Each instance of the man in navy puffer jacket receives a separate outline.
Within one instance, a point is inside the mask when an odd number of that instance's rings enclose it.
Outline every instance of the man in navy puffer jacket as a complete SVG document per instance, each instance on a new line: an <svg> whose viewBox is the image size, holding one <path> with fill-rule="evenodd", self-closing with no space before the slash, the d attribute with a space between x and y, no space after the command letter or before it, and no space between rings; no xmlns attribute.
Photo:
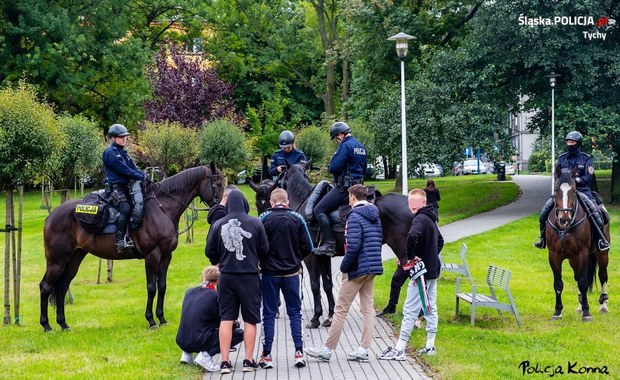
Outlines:
<svg viewBox="0 0 620 380"><path fill-rule="evenodd" d="M345 252L340 268L342 272L342 284L336 305L332 323L328 336L323 346L316 348L307 348L306 353L311 356L316 357L324 361L329 361L332 352L337 346L348 311L357 294L359 293L363 322L361 342L358 350L347 355L348 360L364 362L368 362L368 349L370 345L374 326L374 318L373 295L374 277L383 273L381 254L382 240L382 228L378 208L366 200L368 191L366 187L360 184L349 187L349 204L353 207L348 216L345 231L345 237L346 241Z"/></svg>

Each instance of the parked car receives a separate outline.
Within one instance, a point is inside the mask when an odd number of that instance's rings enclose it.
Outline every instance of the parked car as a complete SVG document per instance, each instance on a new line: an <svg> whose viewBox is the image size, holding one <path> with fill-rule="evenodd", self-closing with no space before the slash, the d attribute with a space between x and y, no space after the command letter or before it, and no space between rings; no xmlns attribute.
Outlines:
<svg viewBox="0 0 620 380"><path fill-rule="evenodd" d="M489 167L489 163L484 161L479 161L476 159L468 159L463 162L462 166L463 174L478 174L478 169L480 174L487 174ZM479 170L478 167L478 162L479 164Z"/></svg>
<svg viewBox="0 0 620 380"><path fill-rule="evenodd" d="M440 165L432 163L426 163L418 166L415 171L416 176L420 176L423 174L424 178L434 177L438 177L443 175L443 169Z"/></svg>
<svg viewBox="0 0 620 380"><path fill-rule="evenodd" d="M505 165L505 174L510 175L515 175L516 173L516 166L514 163L508 162Z"/></svg>

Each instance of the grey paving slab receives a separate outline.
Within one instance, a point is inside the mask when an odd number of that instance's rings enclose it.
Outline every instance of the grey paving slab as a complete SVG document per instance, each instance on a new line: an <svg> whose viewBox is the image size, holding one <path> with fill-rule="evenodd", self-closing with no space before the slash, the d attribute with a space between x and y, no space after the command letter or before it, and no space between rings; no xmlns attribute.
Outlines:
<svg viewBox="0 0 620 380"><path fill-rule="evenodd" d="M365 379L398 380L403 379L426 380L432 378L410 354L406 361L379 361L376 356L381 350L395 342L395 328L382 318L375 319L375 331L369 353L370 363L349 362L346 358L346 354L357 349L361 335L362 317L360 311L359 299L356 298L350 309L340 342L329 363L320 362L314 358L306 357L307 367L297 369L293 364L294 347L290 335L289 320L283 305L280 309L280 317L276 322L276 329L272 354L275 368L248 373L241 372L244 353L243 343L230 356L235 370L232 374L208 373L202 375L202 379L294 379L307 380L330 379ZM513 203L459 222L452 223L441 227L442 233L447 242L455 241L464 237L484 232L538 212L551 193L551 177L539 176L511 176L521 189L520 197ZM322 327L316 329L304 329L304 341L306 347L316 347L323 343L327 336L328 328ZM303 326L311 319L313 308L309 279L306 275L303 284ZM336 298L341 285L341 274L338 270L341 258L334 258L333 263L334 294ZM260 326L254 356L257 360L260 354L262 334ZM384 260L395 257L388 246L384 246L383 255ZM323 309L327 310L326 300L323 295ZM219 354L215 359L219 364Z"/></svg>

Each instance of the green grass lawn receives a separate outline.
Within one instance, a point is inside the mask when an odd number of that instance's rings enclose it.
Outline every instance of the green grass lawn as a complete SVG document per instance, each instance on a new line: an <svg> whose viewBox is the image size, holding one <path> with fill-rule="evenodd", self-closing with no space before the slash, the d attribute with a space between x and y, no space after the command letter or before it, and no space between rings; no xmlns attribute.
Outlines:
<svg viewBox="0 0 620 380"><path fill-rule="evenodd" d="M198 284L200 272L208 262L204 255L204 240L207 232L206 213L201 212L194 226L194 243L187 243L183 234L169 269L165 310L169 325L149 331L144 316L146 297L144 263L136 260L114 262L114 283L105 283L105 261L102 268L101 284L96 284L99 259L88 255L71 287L76 302L66 307L67 322L73 330L62 333L55 321L54 310L50 308L50 318L54 333L44 334L39 322L39 282L45 270L41 227L48 211L41 209L41 193L34 191L27 194L25 202L23 241L21 326L12 325L1 327L2 359L0 378L36 379L43 378L143 379L202 378L199 369L177 365L180 353L175 341L183 294L187 288ZM518 364L525 359L545 365L566 365L567 360L594 366L609 365L613 378L620 372L613 358L619 354L612 343L617 335L612 328L618 324L614 306L616 297L613 288L613 279L619 277L612 260L610 268L610 314L601 317L595 313L593 323L583 325L573 312L576 296L574 283L566 275L564 320L558 323L548 322L553 310L553 289L545 252L533 249L531 243L537 234L535 216L488 233L465 239L469 247L468 257L474 277L482 279L490 262L513 270L512 288L524 323L524 328L517 328L512 316L497 317L497 313L481 311L475 328L469 326L468 306L464 306L461 317L454 321L454 278L447 274L439 286L439 304L440 322L437 343L439 356L425 359L430 369L443 378L502 378L519 377ZM512 182L496 182L491 175L437 178L436 182L442 196L440 215L444 224L506 203L519 192ZM379 309L386 303L394 261L385 263L386 273L377 280L375 303ZM459 241L445 247L446 257L457 256ZM425 333L416 330L412 336L412 345L419 348ZM377 185L384 192L393 187L393 181L377 181ZM243 185L241 190L250 198L253 209L253 190ZM411 180L408 188L424 187L425 181ZM614 222L618 224L620 211L614 208ZM467 198L478 190L483 199ZM4 221L5 209L1 207L0 217ZM0 255L0 263L4 264L4 255ZM501 196L485 197L499 192ZM614 233L612 240L620 238ZM4 193L0 199L4 205Z"/></svg>

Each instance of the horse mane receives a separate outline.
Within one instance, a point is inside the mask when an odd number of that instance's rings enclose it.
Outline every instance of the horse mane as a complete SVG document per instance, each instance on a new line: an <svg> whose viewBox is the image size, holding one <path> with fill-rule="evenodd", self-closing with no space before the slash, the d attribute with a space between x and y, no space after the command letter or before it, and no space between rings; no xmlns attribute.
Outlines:
<svg viewBox="0 0 620 380"><path fill-rule="evenodd" d="M155 192L174 195L182 191L184 192L188 187L192 187L205 176L207 172L207 167L201 166L184 170L156 184Z"/></svg>
<svg viewBox="0 0 620 380"><path fill-rule="evenodd" d="M310 184L308 179L305 175L305 170L303 166L299 164L295 164L288 168L286 174L287 187L287 191L289 196L289 201L294 199L303 202L309 195L313 188L313 185Z"/></svg>

